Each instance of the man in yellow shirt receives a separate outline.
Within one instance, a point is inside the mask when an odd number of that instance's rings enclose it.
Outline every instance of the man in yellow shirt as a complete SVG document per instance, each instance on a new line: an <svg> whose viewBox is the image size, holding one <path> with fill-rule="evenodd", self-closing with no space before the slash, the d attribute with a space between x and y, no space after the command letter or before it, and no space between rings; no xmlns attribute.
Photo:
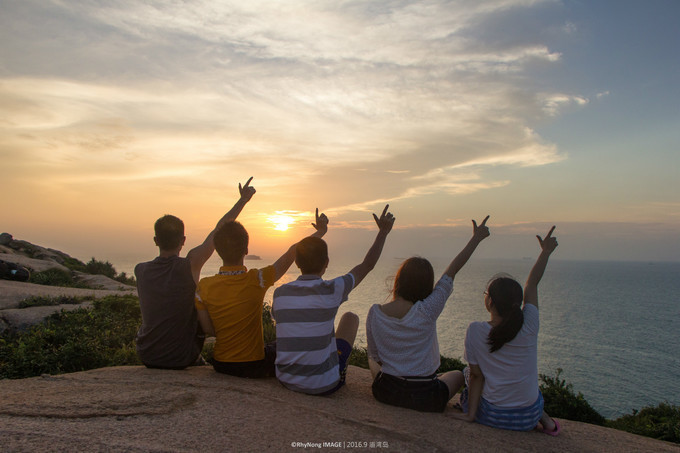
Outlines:
<svg viewBox="0 0 680 453"><path fill-rule="evenodd" d="M196 293L196 307L198 311L198 319L207 335L216 337L214 352L213 366L216 371L234 376L255 378L275 376L275 365L276 351L275 342L265 345L263 337L262 316L264 297L267 290L286 273L294 261L296 244L292 245L274 264L260 269L247 269L243 262L248 252L249 237L245 228L239 222L233 221L225 224L216 231L214 241L216 250L223 261L223 265L215 276L203 278L199 282ZM316 209L316 223L311 223L317 231L310 236L320 238L324 236L327 230L328 219L324 213L320 215Z"/></svg>

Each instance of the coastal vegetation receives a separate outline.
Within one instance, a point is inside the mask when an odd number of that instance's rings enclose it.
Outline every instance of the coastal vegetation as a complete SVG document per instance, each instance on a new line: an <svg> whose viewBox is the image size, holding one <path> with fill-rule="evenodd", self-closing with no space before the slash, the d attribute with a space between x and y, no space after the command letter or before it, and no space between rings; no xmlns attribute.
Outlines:
<svg viewBox="0 0 680 453"><path fill-rule="evenodd" d="M62 296L33 296L23 300L18 304L18 308L27 308L39 306L45 306L68 305L77 305L90 300L94 300L94 297L86 296L81 296L81 297L61 295Z"/></svg>
<svg viewBox="0 0 680 453"><path fill-rule="evenodd" d="M68 270L57 268L53 268L38 272L32 272L28 282L44 285L83 288L92 288L87 283L79 280L75 272L79 272L94 275L103 275L109 278L127 285L136 286L136 282L134 277L128 277L125 272L118 273L115 268L110 262L97 260L93 257L90 261L86 263L71 257L68 257L63 259L63 264Z"/></svg>
<svg viewBox="0 0 680 453"><path fill-rule="evenodd" d="M38 272L32 272L28 281L32 283L43 285L66 287L89 288L89 285L83 282L77 280L73 272L67 270L56 268L52 268Z"/></svg>
<svg viewBox="0 0 680 453"><path fill-rule="evenodd" d="M0 379L15 379L41 375L73 372L109 366L140 365L135 349L134 338L141 321L138 299L132 295L122 296L110 296L93 301L91 308L57 313L49 317L42 323L22 332L5 332L0 337ZM546 411L556 417L601 425L671 442L680 443L680 407L663 402L655 407L650 406L613 420L608 420L591 407L580 392L576 393L571 384L560 378L562 370L558 369L554 376L540 374L540 387L544 396ZM48 298L33 297L24 301L23 306L50 305L84 302L84 298ZM275 328L268 305L263 312L265 342L275 341ZM349 363L365 368L369 367L366 348L355 348ZM458 359L442 357L440 372L463 368L465 364ZM212 354L212 344L207 343L203 354L209 359Z"/></svg>

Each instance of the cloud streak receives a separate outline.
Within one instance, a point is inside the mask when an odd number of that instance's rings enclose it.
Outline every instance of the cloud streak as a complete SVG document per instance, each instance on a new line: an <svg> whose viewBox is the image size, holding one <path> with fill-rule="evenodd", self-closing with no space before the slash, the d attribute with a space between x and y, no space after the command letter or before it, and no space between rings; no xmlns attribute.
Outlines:
<svg viewBox="0 0 680 453"><path fill-rule="evenodd" d="M535 133L526 118L548 118L567 108L587 106L585 96L518 89L528 64L560 62L561 55L540 42L506 43L486 39L476 26L500 12L533 7L547 2L536 1L320 2L179 2L88 1L76 4L54 0L7 5L4 24L0 92L0 153L18 174L29 166L49 180L75 185L123 183L162 197L162 185L170 181L201 191L255 174L261 187L277 188L272 204L286 200L291 210L304 211L302 194L312 192L339 213L369 210L388 200L419 199L436 193L456 196L510 186L514 181L489 176L487 170L498 166L531 167L559 162L567 157ZM51 17L41 34L36 25L21 27L31 17ZM62 62L48 69L42 61L55 51ZM18 50L21 46L36 58L27 59Z"/></svg>

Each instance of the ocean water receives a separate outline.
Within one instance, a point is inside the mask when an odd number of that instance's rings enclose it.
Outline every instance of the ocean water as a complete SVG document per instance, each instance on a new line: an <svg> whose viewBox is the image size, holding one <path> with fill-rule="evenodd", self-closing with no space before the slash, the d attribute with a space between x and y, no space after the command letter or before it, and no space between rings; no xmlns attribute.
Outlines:
<svg viewBox="0 0 680 453"><path fill-rule="evenodd" d="M680 263L614 262L586 262L551 260L539 286L539 308L541 321L538 357L539 373L554 375L557 368L563 369L561 377L572 384L575 391L583 393L588 402L605 417L612 418L665 401L680 406L680 338L678 327L680 320ZM483 292L490 277L499 272L510 273L523 284L533 264L534 259L512 260L477 260L473 257L455 279L454 292L438 321L438 335L441 354L446 356L462 358L465 333L469 322L489 319L483 304ZM402 259L383 257L371 274L350 294L350 299L339 309L339 315L349 310L357 313L362 321L357 338L357 345L366 346L365 319L371 304L387 302L394 277ZM333 261L325 276L331 278L349 271L355 262ZM220 261L215 255L203 268L203 276L213 275L219 268ZM436 277L440 276L448 264L448 259L432 259ZM298 278L298 270L294 266L276 285ZM246 261L247 267L260 267L270 264L273 260ZM132 271L132 266L126 262L119 270ZM271 303L271 289L264 300Z"/></svg>

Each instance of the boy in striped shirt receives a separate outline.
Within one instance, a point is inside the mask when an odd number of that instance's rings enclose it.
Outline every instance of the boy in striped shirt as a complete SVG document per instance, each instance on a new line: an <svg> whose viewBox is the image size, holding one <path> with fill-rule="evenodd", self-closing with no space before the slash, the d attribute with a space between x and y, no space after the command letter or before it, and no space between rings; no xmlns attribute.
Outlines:
<svg viewBox="0 0 680 453"><path fill-rule="evenodd" d="M297 280L281 286L274 291L272 313L276 321L277 344L276 367L276 376L283 385L292 390L315 395L326 395L334 392L344 385L348 360L358 329L359 319L356 314L348 312L343 315L335 332L334 327L335 317L339 307L348 298L349 292L358 285L374 267L380 257L387 235L391 230L395 219L386 205L380 217L373 215L379 231L363 261L346 274L331 280L322 279L329 262L327 245L322 239L313 237L304 238L296 245L295 262L302 272Z"/></svg>

